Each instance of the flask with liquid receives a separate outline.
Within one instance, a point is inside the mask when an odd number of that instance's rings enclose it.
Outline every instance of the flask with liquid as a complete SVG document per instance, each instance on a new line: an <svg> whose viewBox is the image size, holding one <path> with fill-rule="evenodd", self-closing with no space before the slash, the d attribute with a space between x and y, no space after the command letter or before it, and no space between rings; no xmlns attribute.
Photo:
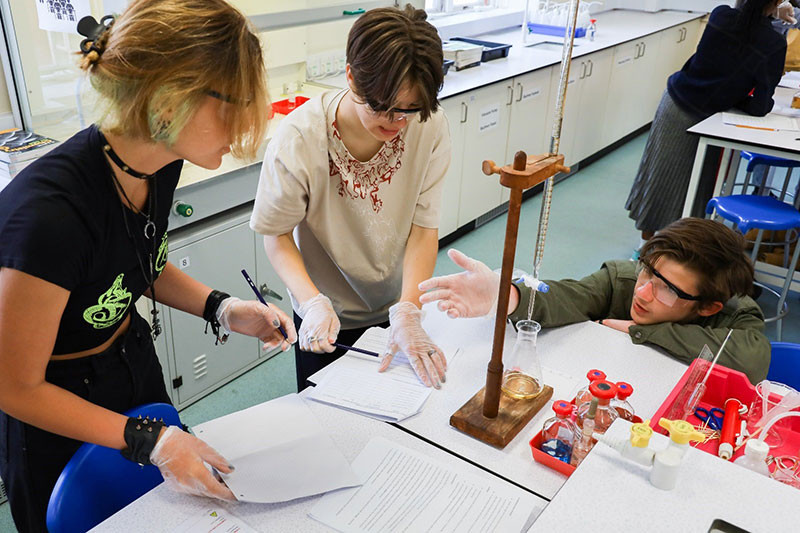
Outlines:
<svg viewBox="0 0 800 533"><path fill-rule="evenodd" d="M568 402L561 400L553 402L552 408L556 416L546 420L543 426L541 450L550 455L566 463L570 463L572 451L577 436L577 427L570 417L572 413L572 405Z"/></svg>
<svg viewBox="0 0 800 533"><path fill-rule="evenodd" d="M616 411L619 417L632 422L635 415L633 407L627 400L633 393L633 389L631 385L625 382L616 382L617 394L616 398L611 401L611 405Z"/></svg>
<svg viewBox="0 0 800 533"><path fill-rule="evenodd" d="M503 392L515 399L527 399L536 397L544 388L544 383L536 345L538 333L542 327L536 322L531 320L522 320L516 323L517 333L517 339L504 372L502 387Z"/></svg>
<svg viewBox="0 0 800 533"><path fill-rule="evenodd" d="M588 380L588 384L586 386L579 390L575 397L575 405L579 408L584 404L588 404L591 400L592 395L589 389L590 385L595 381L600 380L605 380L607 377L603 371L596 369L592 369L587 372L586 376Z"/></svg>
<svg viewBox="0 0 800 533"><path fill-rule="evenodd" d="M573 447L570 465L577 467L581 463L595 444L593 434L595 427L595 417L598 405L598 398L592 398L592 400L587 404L588 408L585 414L582 427L580 429L580 435Z"/></svg>
<svg viewBox="0 0 800 533"><path fill-rule="evenodd" d="M582 428L595 398L598 402L596 412L593 418L594 432L600 434L604 434L608 428L618 417L616 410L610 406L610 402L616 395L616 385L610 381L602 380L598 380L591 384L590 389L593 399L591 403L582 405L578 409L576 421L578 427Z"/></svg>

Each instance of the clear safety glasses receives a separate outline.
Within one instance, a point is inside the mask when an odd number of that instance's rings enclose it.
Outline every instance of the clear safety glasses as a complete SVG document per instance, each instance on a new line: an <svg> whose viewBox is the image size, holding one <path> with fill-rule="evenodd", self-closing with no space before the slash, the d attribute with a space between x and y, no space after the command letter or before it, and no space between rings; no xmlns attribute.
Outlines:
<svg viewBox="0 0 800 533"><path fill-rule="evenodd" d="M411 119L423 110L419 108L410 108L406 109L402 108L392 108L385 110L376 109L368 103L366 103L366 107L374 116L388 119L391 122L399 122L399 121Z"/></svg>
<svg viewBox="0 0 800 533"><path fill-rule="evenodd" d="M638 278L637 284L642 283L636 289L637 292L642 290L649 284L651 284L655 298L660 302L669 307L673 307L678 300L691 301L700 301L702 297L691 295L680 289L664 277L660 272L643 260L639 260L636 271Z"/></svg>

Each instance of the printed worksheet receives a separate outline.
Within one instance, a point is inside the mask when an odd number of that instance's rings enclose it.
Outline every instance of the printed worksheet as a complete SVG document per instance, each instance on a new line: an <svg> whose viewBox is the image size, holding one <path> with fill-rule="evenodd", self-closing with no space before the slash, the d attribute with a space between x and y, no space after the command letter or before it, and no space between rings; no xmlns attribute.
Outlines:
<svg viewBox="0 0 800 533"><path fill-rule="evenodd" d="M238 517L223 508L218 507L205 510L201 516L190 518L173 530L173 533L257 533L257 530L253 529Z"/></svg>
<svg viewBox="0 0 800 533"><path fill-rule="evenodd" d="M345 533L384 533L418 531L452 533L468 533L521 532L531 516L541 511L543 501L527 491L499 480L488 480L474 475L467 463L450 466L430 458L424 454L398 445L384 438L376 437L371 440L353 463L354 470L363 481L363 485L326 494L311 510L309 515L323 524Z"/></svg>

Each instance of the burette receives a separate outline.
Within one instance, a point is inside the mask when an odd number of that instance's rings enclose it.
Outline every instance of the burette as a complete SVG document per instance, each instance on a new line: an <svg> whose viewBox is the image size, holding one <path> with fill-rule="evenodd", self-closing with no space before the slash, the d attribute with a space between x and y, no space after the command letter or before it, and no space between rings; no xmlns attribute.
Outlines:
<svg viewBox="0 0 800 533"><path fill-rule="evenodd" d="M557 155L560 145L565 103L574 42L575 29L577 24L578 11L580 0L570 0L570 4L564 43L562 50L562 55L559 86L556 103L555 118L552 131L549 151L551 156ZM555 175L544 181L544 192L541 207L536 241L533 270L533 277L538 280L543 256L549 221ZM531 292L527 313L528 320L532 319L534 304L537 291L534 287Z"/></svg>

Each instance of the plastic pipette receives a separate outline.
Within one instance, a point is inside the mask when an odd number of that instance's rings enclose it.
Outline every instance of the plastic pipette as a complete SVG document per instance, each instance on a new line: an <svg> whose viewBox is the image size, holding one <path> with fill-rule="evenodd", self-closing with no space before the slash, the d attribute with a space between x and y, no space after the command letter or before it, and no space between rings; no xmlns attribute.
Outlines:
<svg viewBox="0 0 800 533"><path fill-rule="evenodd" d="M684 411L684 420L693 414L700 400L703 396L706 389L706 383L710 375L726 345L734 329L730 329L723 342L720 348L708 369L703 379L696 387L687 401L686 407Z"/></svg>

